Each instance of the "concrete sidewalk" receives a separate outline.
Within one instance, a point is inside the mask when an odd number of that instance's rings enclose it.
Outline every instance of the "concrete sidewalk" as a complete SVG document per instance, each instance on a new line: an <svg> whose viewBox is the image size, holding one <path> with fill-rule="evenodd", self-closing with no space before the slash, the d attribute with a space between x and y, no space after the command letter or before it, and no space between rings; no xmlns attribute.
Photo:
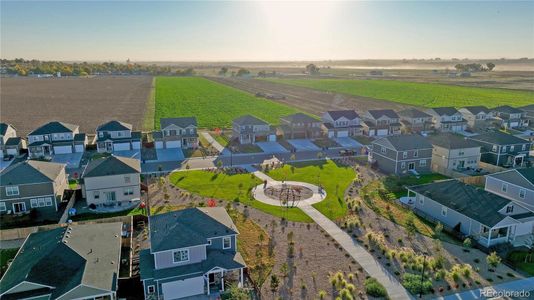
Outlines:
<svg viewBox="0 0 534 300"><path fill-rule="evenodd" d="M201 134L207 141L210 144L222 154L224 154L225 151L229 151L212 137L208 132L203 131Z"/></svg>
<svg viewBox="0 0 534 300"><path fill-rule="evenodd" d="M534 277L529 277L492 286L468 291L442 297L434 298L441 300L464 300L487 299L495 298L500 295L497 293L503 293L505 296L522 299L534 299L534 293ZM525 295L526 292L530 292L530 295ZM517 295L512 294L517 291L518 293ZM523 291L523 295L518 294Z"/></svg>

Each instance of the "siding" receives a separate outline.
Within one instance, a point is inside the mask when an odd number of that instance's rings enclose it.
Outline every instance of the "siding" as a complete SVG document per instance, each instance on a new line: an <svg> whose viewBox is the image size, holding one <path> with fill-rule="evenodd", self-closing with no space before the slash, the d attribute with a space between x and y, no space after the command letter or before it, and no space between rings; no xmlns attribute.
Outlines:
<svg viewBox="0 0 534 300"><path fill-rule="evenodd" d="M517 201L521 203L525 203L531 207L534 207L534 190L526 189L512 184L513 183L508 183L506 192L502 192L502 186L504 182L498 179L488 176L487 175L486 180L485 190L506 198ZM525 189L526 194L524 199L519 198L519 189Z"/></svg>
<svg viewBox="0 0 534 300"><path fill-rule="evenodd" d="M208 246L208 249L218 249L223 250L223 236L219 238L215 238L211 240L212 242L212 244ZM231 236L231 248L227 249L224 249L226 251L233 252L237 251L235 247L236 241L236 236L234 235Z"/></svg>
<svg viewBox="0 0 534 300"><path fill-rule="evenodd" d="M175 263L173 261L173 252L172 250L160 252L154 254L155 262L156 269L159 269L184 265L196 263L206 259L206 245L201 245L199 246L189 247L189 262Z"/></svg>
<svg viewBox="0 0 534 300"><path fill-rule="evenodd" d="M96 205L106 203L107 201L104 193L115 191L117 202L124 201L129 201L136 198L140 198L140 174L131 173L133 174L118 175L95 177L84 178L84 182L83 187L85 196L88 204L94 203ZM133 195L124 195L124 188L133 188ZM99 191L99 199L94 199L94 191ZM125 182L125 176L130 176L130 183Z"/></svg>

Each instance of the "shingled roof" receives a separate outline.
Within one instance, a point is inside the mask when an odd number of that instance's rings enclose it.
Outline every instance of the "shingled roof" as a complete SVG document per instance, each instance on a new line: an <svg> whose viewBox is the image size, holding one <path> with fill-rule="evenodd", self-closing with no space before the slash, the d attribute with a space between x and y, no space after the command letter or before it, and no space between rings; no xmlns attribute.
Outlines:
<svg viewBox="0 0 534 300"><path fill-rule="evenodd" d="M368 113L375 119L377 119L383 116L385 116L391 118L399 118L398 114L394 111L390 109L384 109L380 110L368 110Z"/></svg>
<svg viewBox="0 0 534 300"><path fill-rule="evenodd" d="M458 113L458 111L456 108L452 107L437 107L433 108L430 108L429 110L434 112L438 115L442 116L444 115L451 116Z"/></svg>
<svg viewBox="0 0 534 300"><path fill-rule="evenodd" d="M490 111L487 107L483 106L467 106L462 108L466 110L469 112L474 115L475 115L481 112L486 113L486 114L491 112Z"/></svg>
<svg viewBox="0 0 534 300"><path fill-rule="evenodd" d="M402 117L413 118L429 118L432 116L422 111L415 109L406 109L401 111L400 112L399 110L398 115Z"/></svg>
<svg viewBox="0 0 534 300"><path fill-rule="evenodd" d="M534 168L525 168L521 169L513 169L491 174L486 176L491 177L507 182L526 188L534 190Z"/></svg>
<svg viewBox="0 0 534 300"><path fill-rule="evenodd" d="M494 108L493 111L505 113L514 114L518 113L522 113L523 111L517 108L512 107L508 105L502 105L504 106L499 106Z"/></svg>
<svg viewBox="0 0 534 300"><path fill-rule="evenodd" d="M291 123L308 123L319 122L316 119L306 114L302 113L297 113L295 114L289 115L281 117L280 119L287 121Z"/></svg>
<svg viewBox="0 0 534 300"><path fill-rule="evenodd" d="M433 147L427 139L420 135L414 134L410 135L400 135L390 136L378 139L372 142L372 144L376 144L384 146L388 148L396 149L394 150L398 151L403 151L421 149L430 149Z"/></svg>
<svg viewBox="0 0 534 300"><path fill-rule="evenodd" d="M0 123L0 135L4 136L6 133L8 128L10 127L14 128L11 124L3 123L4 122Z"/></svg>
<svg viewBox="0 0 534 300"><path fill-rule="evenodd" d="M28 134L29 135L38 135L49 134L58 133L73 132L79 128L79 126L77 125L62 122L56 121L52 121L41 126Z"/></svg>
<svg viewBox="0 0 534 300"><path fill-rule="evenodd" d="M429 139L432 145L448 149L454 149L473 148L480 147L479 144L460 135L451 133L443 133L441 134L429 136Z"/></svg>
<svg viewBox="0 0 534 300"><path fill-rule="evenodd" d="M513 135L496 131L498 132L491 132L478 135L469 137L467 138L477 141L493 144L502 145L521 144L528 143L528 141L520 138Z"/></svg>
<svg viewBox="0 0 534 300"><path fill-rule="evenodd" d="M117 131L132 130L132 126L131 124L115 120L114 120L107 122L98 126L96 130L99 131Z"/></svg>
<svg viewBox="0 0 534 300"><path fill-rule="evenodd" d="M237 118L233 120L233 123L237 124L241 126L246 125L268 125L268 123L254 116L250 115L244 115L242 116Z"/></svg>
<svg viewBox="0 0 534 300"><path fill-rule="evenodd" d="M344 117L350 120L355 120L353 119L359 118L359 116L357 112L353 110L338 110L334 111L327 111L327 112L331 117L333 120L337 120L341 118L342 117Z"/></svg>
<svg viewBox="0 0 534 300"><path fill-rule="evenodd" d="M0 172L0 186L12 185L31 184L36 183L53 182L65 168L65 164L56 163L32 160L27 160L11 165Z"/></svg>
<svg viewBox="0 0 534 300"><path fill-rule="evenodd" d="M90 162L83 171L82 178L105 176L128 174L140 173L141 171L140 161L137 159L118 156L113 156L97 159Z"/></svg>
<svg viewBox="0 0 534 300"><path fill-rule="evenodd" d="M195 117L179 117L175 118L161 118L160 121L160 128L162 129L167 127L171 125L175 125L179 127L184 128L190 126L197 126L197 121Z"/></svg>

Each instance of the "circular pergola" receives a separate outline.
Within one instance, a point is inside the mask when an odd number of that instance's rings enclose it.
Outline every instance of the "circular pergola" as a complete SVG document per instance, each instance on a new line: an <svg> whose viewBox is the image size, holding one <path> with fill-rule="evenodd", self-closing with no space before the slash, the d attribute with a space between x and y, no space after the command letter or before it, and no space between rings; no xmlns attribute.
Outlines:
<svg viewBox="0 0 534 300"><path fill-rule="evenodd" d="M304 205L311 205L322 201L326 196L326 191L318 186L309 183L292 181L268 181L267 184L260 184L253 189L253 197L257 200L266 204L285 207L298 207Z"/></svg>

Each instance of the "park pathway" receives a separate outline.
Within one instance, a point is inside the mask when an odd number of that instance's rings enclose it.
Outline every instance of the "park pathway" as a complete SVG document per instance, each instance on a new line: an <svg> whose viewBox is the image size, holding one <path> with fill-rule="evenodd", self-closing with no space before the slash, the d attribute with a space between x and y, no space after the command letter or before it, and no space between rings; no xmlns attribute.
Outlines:
<svg viewBox="0 0 534 300"><path fill-rule="evenodd" d="M496 293L509 293L513 297L513 292L529 292L530 295L524 295L518 294L516 298L521 299L534 299L534 277L530 277L528 278L521 279L479 289L475 289L463 292L442 297L434 298L441 300L465 300L488 299L494 298L491 294L493 290ZM494 294L495 298L501 299L497 297L495 297L499 294Z"/></svg>
<svg viewBox="0 0 534 300"><path fill-rule="evenodd" d="M230 151L223 146L217 141L213 138L209 132L202 131L201 134L207 141L210 144L218 151L222 154L227 154L225 153Z"/></svg>

